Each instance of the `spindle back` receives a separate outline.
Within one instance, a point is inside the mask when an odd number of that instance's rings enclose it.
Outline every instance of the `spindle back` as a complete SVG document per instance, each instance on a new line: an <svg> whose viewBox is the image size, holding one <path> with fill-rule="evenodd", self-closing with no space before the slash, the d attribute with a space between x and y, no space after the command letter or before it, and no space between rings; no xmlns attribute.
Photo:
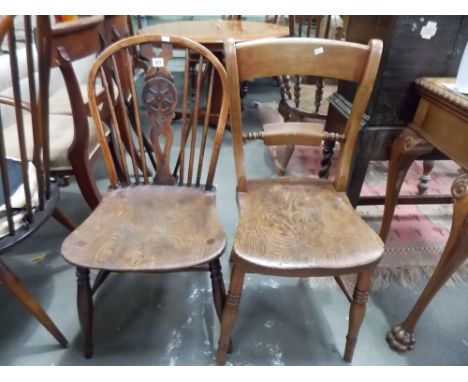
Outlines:
<svg viewBox="0 0 468 382"><path fill-rule="evenodd" d="M34 231L52 212L58 199L58 192L51 191L51 182L47 174L48 158L44 153L44 137L48 137L48 119L46 115L48 108L48 92L42 93L45 77L39 73L44 69L44 63L39 60L36 71L34 59L34 49L31 16L24 16L25 40L25 48L17 48L16 34L12 16L0 16L0 43L5 37L8 41L8 60L2 59L2 63L9 62L11 79L11 89L6 89L0 96L0 168L1 178L0 183L1 189L0 252ZM19 157L9 155L10 146L18 147ZM1 113L7 113L14 114L14 118L2 118ZM28 143L31 138L33 145L33 153L28 152ZM16 138L17 142L6 141L5 135ZM21 72L27 72L27 78L20 79ZM43 27L39 19L36 23L39 30ZM26 66L20 68L19 63ZM13 96L9 97L10 90ZM26 59L21 59L23 54ZM27 80L27 86L23 85Z"/></svg>
<svg viewBox="0 0 468 382"><path fill-rule="evenodd" d="M203 184L207 191L212 188L215 171L228 112L227 75L221 63L209 50L197 43L186 38L150 35L139 35L120 40L105 50L97 59L90 72L88 87L90 109L94 119L112 188L137 184L146 184L199 186ZM100 82L105 93L105 105L110 111L110 122L111 140L106 139L105 125L96 98L96 88ZM144 142L145 138L150 141L156 164L154 177L150 172ZM189 61L192 54L197 54L199 58L196 68L195 88L191 89ZM217 130L208 129L214 98L220 105L217 115ZM213 132L211 156L208 165L204 164L205 152ZM134 144L126 146L122 140L121 131L126 131ZM130 95L122 85L122 77L130 78ZM138 52L138 59L131 52ZM142 163L138 163L137 157L141 158Z"/></svg>

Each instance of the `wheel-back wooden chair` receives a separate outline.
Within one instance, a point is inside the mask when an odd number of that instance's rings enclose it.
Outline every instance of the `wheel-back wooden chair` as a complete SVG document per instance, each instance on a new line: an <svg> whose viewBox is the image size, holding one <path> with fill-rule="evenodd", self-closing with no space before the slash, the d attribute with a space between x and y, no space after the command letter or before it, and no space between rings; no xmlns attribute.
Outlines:
<svg viewBox="0 0 468 382"><path fill-rule="evenodd" d="M47 92L43 92L44 78L40 75L36 78L32 38L31 16L24 16L25 34L25 49L21 49L21 53L26 55L26 68L19 69L19 53L16 46L13 16L0 16L0 45L6 34L8 39L8 50L13 98L0 95L0 206L0 255L12 248L17 243L27 238L41 226L49 217L53 216L68 228L73 229L74 225L58 208L59 190L56 182L52 182L50 177L45 176L49 158L44 153L44 142L43 137L47 136L48 126L47 115L43 113L48 101ZM9 267L0 258L0 281L38 320L56 339L63 347L67 347L67 340L39 304ZM27 87L21 86L20 71L27 71ZM26 139L32 139L32 146L28 147ZM39 62L39 72L43 67L43 63ZM38 28L43 27L38 21Z"/></svg>
<svg viewBox="0 0 468 382"><path fill-rule="evenodd" d="M241 43L226 41L225 48L230 94L231 127L237 179L237 197L240 216L232 251L233 262L230 287L223 314L217 362L224 364L229 342L237 315L245 273L257 273L269 275L301 277L324 276L334 276L351 303L348 332L344 357L345 361L351 361L359 329L364 316L372 270L380 259L383 251L383 244L379 237L360 217L353 209L345 194L353 153L361 119L369 100L380 59L382 47L381 41L373 40L366 45L319 39L295 38L265 39ZM239 82L246 78L282 76L288 73L336 78L358 83L358 89L344 135L326 134L321 124L304 122L271 124L265 131L243 135L239 91ZM342 140L342 149L334 184L320 179L285 177L249 180L245 171L243 152L243 140L262 139L266 145L307 144L319 144L324 140ZM357 282L352 297L339 275L358 273ZM314 54L320 48L321 54Z"/></svg>
<svg viewBox="0 0 468 382"><path fill-rule="evenodd" d="M102 282L102 278L91 288L88 269L121 272L164 272L194 270L199 271L210 271L213 285L213 294L216 311L221 316L225 295L219 259L225 248L226 238L217 216L213 181L228 111L227 74L218 59L204 47L188 39L167 36L141 35L123 39L105 50L98 58L90 73L88 86L91 111L95 122L110 181L110 189L98 206L81 226L64 241L62 253L66 260L77 267L78 287L78 307L81 326L85 336L84 355L89 358L92 354L92 329L93 313L92 294ZM131 82L133 117L117 118L116 112L118 104L123 111L124 100L120 80L124 74L141 82ZM219 75L222 92L216 96L223 98L216 130L208 129L210 110L213 98L213 81L215 75ZM110 130L112 139L110 143L106 138L104 122L98 106L96 91L103 86L111 116ZM150 138L158 169L153 177L147 171L143 135ZM190 57L194 52L199 56L195 98L191 97L189 65ZM134 145L126 147L120 133L123 129L129 132L131 118L135 118L136 133L131 135ZM144 73L135 63L131 52L135 46L148 64ZM183 73L171 72L176 50L183 53ZM182 110L182 117L174 123L176 106ZM198 126L202 107L206 110L202 126ZM125 57L125 65L118 64L115 57ZM136 153L143 159L143 168L139 168ZM117 166L123 168L123 178L118 177ZM115 146L116 156L112 155L111 145ZM140 115L140 109L144 109L144 115Z"/></svg>

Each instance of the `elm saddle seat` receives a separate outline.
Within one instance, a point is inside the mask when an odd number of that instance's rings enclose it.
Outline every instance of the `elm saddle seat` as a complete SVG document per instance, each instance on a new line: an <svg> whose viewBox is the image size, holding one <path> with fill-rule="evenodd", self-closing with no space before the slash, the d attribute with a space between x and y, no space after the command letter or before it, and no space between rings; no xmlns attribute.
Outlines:
<svg viewBox="0 0 468 382"><path fill-rule="evenodd" d="M350 268L356 270L378 262L382 256L383 244L380 238L362 219L352 207L345 193L336 191L331 183L317 179L284 178L251 180L247 182L248 192L238 192L238 201L240 218L235 237L233 255L241 262L267 269L279 275L285 270L306 270L308 276L314 268L322 276L328 272L333 276L342 269L344 273L350 273Z"/></svg>
<svg viewBox="0 0 468 382"><path fill-rule="evenodd" d="M62 254L68 262L80 267L103 269L111 271L165 271L181 269L210 261L221 255L226 245L226 238L218 219L215 204L215 192L194 188L171 186L148 186L144 185L113 190L107 193L93 213L73 232L66 239L62 247Z"/></svg>

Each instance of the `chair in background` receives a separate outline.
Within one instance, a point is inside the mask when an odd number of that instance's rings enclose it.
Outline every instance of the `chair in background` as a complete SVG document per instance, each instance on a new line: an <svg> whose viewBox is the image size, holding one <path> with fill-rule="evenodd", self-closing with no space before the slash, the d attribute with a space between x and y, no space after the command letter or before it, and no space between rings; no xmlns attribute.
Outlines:
<svg viewBox="0 0 468 382"><path fill-rule="evenodd" d="M219 259L226 245L226 238L217 217L213 181L228 111L227 76L223 66L209 50L189 39L165 36L142 35L123 39L107 49L99 56L90 73L88 86L91 111L96 124L101 147L110 179L110 190L87 220L66 239L62 248L63 257L77 268L79 317L85 340L84 357L91 357L93 352L92 336L93 310L92 296L103 282L102 278L91 287L89 273L91 268L106 272L144 272L209 271L211 275L215 308L220 318L225 298L224 286ZM213 89L214 75L220 76L222 103L216 131L208 128ZM143 139L144 135L151 141L157 164L157 170L154 177L148 174ZM189 61L193 52L199 56L195 95L191 98ZM130 84L132 114L126 106L121 81L122 75L134 79ZM109 126L111 141L107 140L101 102L109 108L111 119ZM183 74L171 72L172 59L179 56L183 53ZM136 65L132 52L136 47L148 64L145 70ZM132 138L135 145L125 146L120 133L125 130ZM203 126L199 128L199 117L202 106L206 111ZM97 90L102 87L105 92L104 100L97 97ZM182 110L180 119L174 123L176 107ZM177 150L171 150L176 138L181 143ZM136 128L135 134L129 134L130 126L134 121ZM138 164L137 153L142 160L142 168ZM123 170L123 176L119 177L117 167ZM139 113L140 108L145 110L144 118ZM125 58L119 65L116 57ZM213 147L209 156L208 143ZM111 154L114 146L116 155Z"/></svg>
<svg viewBox="0 0 468 382"><path fill-rule="evenodd" d="M68 228L73 229L74 225L57 206L59 198L59 190L57 184L46 175L49 161L45 154L43 137L47 137L48 126L47 109L48 100L47 91L44 87L45 78L40 74L37 79L35 75L31 16L24 16L25 36L25 49L17 49L12 16L0 16L0 46L4 37L8 35L8 56L0 56L1 65L7 61L10 69L11 91L14 97L10 99L8 89L0 95L0 172L1 176L0 189L0 255L31 235L49 218L53 216ZM67 347L67 341L63 335L37 301L28 291L21 281L4 262L0 259L0 281L37 319L56 339L63 347ZM42 73L44 63L39 61L39 72ZM21 72L27 72L26 78L20 80ZM40 31L43 26L39 20L38 27ZM26 64L21 68L20 63ZM29 102L24 100L29 98Z"/></svg>
<svg viewBox="0 0 468 382"><path fill-rule="evenodd" d="M50 150L51 164L50 171L51 175L60 177L75 176L78 185L83 196L90 208L94 209L102 199L92 172L92 167L100 152L99 145L94 124L89 112L86 87L86 78L90 67L95 58L102 48L102 44L99 35L105 17L101 16L83 17L73 21L51 24L49 17L43 16L46 27L42 36L37 36L38 42L39 57L49 64L49 88L60 87L59 91L52 92L50 103L50 115L51 125L48 150ZM56 68L60 69L61 75L56 72Z"/></svg>
<svg viewBox="0 0 468 382"><path fill-rule="evenodd" d="M290 121L301 121L308 120L314 122L318 120L326 121L328 103L323 101L337 90L337 81L313 76L302 76L298 75L292 76L288 74L281 77L275 78L280 89L280 101L277 109L270 105L258 104L258 114L261 125L275 122ZM316 37L336 39L343 39L343 22L339 16L291 15L287 17L291 37L300 37L305 38ZM290 159L294 151L294 146L288 145L278 152L280 159L278 163L281 175L285 174ZM283 19L279 16L267 16L266 20L277 23ZM328 151L334 149L327 147L332 144L328 142L324 149L324 158L329 159ZM321 54L319 47L316 54Z"/></svg>
<svg viewBox="0 0 468 382"><path fill-rule="evenodd" d="M303 38L286 38L251 41L237 44L232 40L226 42L225 49L230 91L231 128L237 176L237 197L240 216L232 251L233 263L229 290L223 315L217 360L218 364L224 364L231 335L237 316L245 273L298 277L334 276L350 302L349 326L344 355L344 360L351 362L359 329L363 321L371 278L371 272L382 256L383 244L380 238L361 218L354 210L345 195L356 139L360 126L360 122L368 104L381 56L382 44L380 40L371 40L368 45L349 44L345 42ZM264 131L243 135L239 82L247 78L282 76L288 74L333 78L355 82L358 86L351 114L343 135L325 133L323 124L305 122L288 122L271 124ZM324 140L340 140L342 144L336 178L334 184L319 179L286 177L249 180L245 171L243 153L243 140L260 139L267 145L294 145L298 144L317 145ZM352 297L340 275L357 273L357 281ZM319 48L322 54L315 54Z"/></svg>

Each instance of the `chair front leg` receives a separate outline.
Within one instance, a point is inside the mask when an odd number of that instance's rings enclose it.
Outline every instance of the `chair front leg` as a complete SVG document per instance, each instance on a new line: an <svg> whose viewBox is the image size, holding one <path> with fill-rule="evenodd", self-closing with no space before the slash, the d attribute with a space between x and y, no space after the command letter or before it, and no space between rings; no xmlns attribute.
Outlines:
<svg viewBox="0 0 468 382"><path fill-rule="evenodd" d="M92 339L93 325L93 310L92 293L90 284L89 269L78 267L76 272L77 278L77 304L80 323L84 337L84 354L85 358L91 358L93 354L93 343Z"/></svg>
<svg viewBox="0 0 468 382"><path fill-rule="evenodd" d="M231 336L236 320L244 281L245 271L236 264L234 263L232 271L229 291L223 312L221 324L221 330L217 358L217 365L224 365L226 356L229 349Z"/></svg>
<svg viewBox="0 0 468 382"><path fill-rule="evenodd" d="M344 357L343 357L346 362L351 362L353 358L353 355L359 331L365 315L367 300L368 302L368 293L371 282L371 270L366 270L359 273L353 295L353 300L350 307L348 333L346 339L346 343Z"/></svg>

